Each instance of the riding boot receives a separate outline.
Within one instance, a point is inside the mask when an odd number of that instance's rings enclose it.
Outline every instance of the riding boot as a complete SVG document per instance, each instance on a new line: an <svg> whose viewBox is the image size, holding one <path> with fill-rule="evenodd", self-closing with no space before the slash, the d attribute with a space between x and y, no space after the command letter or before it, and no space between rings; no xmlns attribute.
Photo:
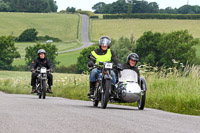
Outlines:
<svg viewBox="0 0 200 133"><path fill-rule="evenodd" d="M36 87L34 86L32 86L32 89L31 94L36 93Z"/></svg>
<svg viewBox="0 0 200 133"><path fill-rule="evenodd" d="M47 90L47 92L52 94L53 93L51 89L51 86L49 86Z"/></svg>
<svg viewBox="0 0 200 133"><path fill-rule="evenodd" d="M94 95L95 83L96 82L90 82L90 89L88 95L89 96Z"/></svg>

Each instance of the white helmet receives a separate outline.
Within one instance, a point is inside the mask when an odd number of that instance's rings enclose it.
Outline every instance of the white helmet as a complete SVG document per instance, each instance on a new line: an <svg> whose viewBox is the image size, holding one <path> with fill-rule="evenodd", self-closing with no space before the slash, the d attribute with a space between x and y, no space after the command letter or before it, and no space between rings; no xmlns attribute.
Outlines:
<svg viewBox="0 0 200 133"><path fill-rule="evenodd" d="M110 47L111 39L107 36L102 36L99 40L99 46L101 49L101 45L107 45L109 49Z"/></svg>
<svg viewBox="0 0 200 133"><path fill-rule="evenodd" d="M46 51L43 49L39 49L38 52L38 56L41 52L42 53L46 54Z"/></svg>

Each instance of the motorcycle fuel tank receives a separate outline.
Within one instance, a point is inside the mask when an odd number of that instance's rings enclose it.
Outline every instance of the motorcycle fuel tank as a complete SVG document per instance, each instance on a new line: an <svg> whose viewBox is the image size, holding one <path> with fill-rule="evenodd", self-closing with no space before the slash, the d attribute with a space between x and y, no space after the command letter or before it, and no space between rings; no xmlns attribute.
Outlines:
<svg viewBox="0 0 200 133"><path fill-rule="evenodd" d="M122 83L122 85L120 85L119 92L120 99L125 102L134 102L138 101L141 97L141 89L138 83L130 82L125 82L127 83Z"/></svg>

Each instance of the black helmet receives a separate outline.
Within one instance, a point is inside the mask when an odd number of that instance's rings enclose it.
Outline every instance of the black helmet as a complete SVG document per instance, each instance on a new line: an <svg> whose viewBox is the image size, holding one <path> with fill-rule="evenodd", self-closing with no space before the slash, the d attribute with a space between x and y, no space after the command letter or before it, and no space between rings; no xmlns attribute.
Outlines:
<svg viewBox="0 0 200 133"><path fill-rule="evenodd" d="M38 52L38 56L41 52L42 53L46 54L46 51L43 49L39 49Z"/></svg>
<svg viewBox="0 0 200 133"><path fill-rule="evenodd" d="M101 48L102 43L103 44L108 46L109 49L110 47L111 39L107 36L102 36L99 40L99 47Z"/></svg>
<svg viewBox="0 0 200 133"><path fill-rule="evenodd" d="M136 65L139 60L139 56L135 53L132 53L128 55L127 58L127 64L129 64L129 61L130 59L136 61Z"/></svg>

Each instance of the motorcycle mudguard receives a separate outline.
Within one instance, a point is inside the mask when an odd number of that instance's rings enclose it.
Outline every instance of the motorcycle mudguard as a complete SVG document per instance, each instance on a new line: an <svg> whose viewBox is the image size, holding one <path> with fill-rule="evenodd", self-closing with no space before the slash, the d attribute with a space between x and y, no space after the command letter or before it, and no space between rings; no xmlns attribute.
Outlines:
<svg viewBox="0 0 200 133"><path fill-rule="evenodd" d="M104 74L104 79L107 79L112 80L112 77L111 76L106 74L105 76Z"/></svg>
<svg viewBox="0 0 200 133"><path fill-rule="evenodd" d="M147 91L147 86L146 81L144 77L142 77L140 78L141 88L143 91Z"/></svg>
<svg viewBox="0 0 200 133"><path fill-rule="evenodd" d="M119 89L118 87L119 92L118 92L120 99L124 102L128 102L130 103L135 102L140 99L141 95L141 89L138 83L124 82L120 84L119 85Z"/></svg>

